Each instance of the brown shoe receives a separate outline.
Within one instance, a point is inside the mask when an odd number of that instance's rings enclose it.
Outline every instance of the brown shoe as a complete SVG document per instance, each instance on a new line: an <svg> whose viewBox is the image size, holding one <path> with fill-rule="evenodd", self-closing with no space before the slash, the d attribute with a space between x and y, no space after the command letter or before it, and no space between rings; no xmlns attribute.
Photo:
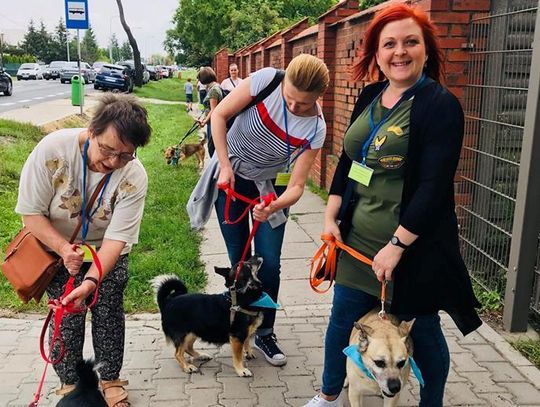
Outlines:
<svg viewBox="0 0 540 407"><path fill-rule="evenodd" d="M122 380L118 379L111 381L101 381L101 387L106 401L109 407L115 407L120 404L122 404L130 406L130 402L128 400L128 391L123 387L130 383L126 380ZM113 389L113 388L117 390L113 391L106 391L109 389ZM108 394L113 393L110 395Z"/></svg>

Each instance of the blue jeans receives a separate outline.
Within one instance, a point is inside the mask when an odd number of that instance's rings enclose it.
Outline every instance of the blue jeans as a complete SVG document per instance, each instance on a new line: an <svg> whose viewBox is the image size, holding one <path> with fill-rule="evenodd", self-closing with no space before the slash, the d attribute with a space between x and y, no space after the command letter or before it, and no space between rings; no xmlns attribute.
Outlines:
<svg viewBox="0 0 540 407"><path fill-rule="evenodd" d="M355 321L380 304L379 299L362 291L336 284L334 288L333 304L325 341L325 353L322 392L327 395L336 395L341 392L346 375L346 356L341 352L349 343L349 338ZM402 320L409 320L416 317L411 333L414 344L414 357L425 380L425 385L420 392L420 407L443 407L443 397L450 361L448 347L441 328L439 314L430 314L428 315L395 315Z"/></svg>
<svg viewBox="0 0 540 407"><path fill-rule="evenodd" d="M258 273L264 289L273 300L277 302L280 282L280 259L285 227L285 223L273 229L267 221L260 224L254 239L255 253L263 258L263 263ZM232 265L239 262L250 233L249 220L248 215L239 223L231 225L223 223L225 219L224 213L226 194L220 189L215 207L221 231L225 241L230 261ZM235 191L251 199L258 198L260 194L253 181L244 179L236 174L235 179ZM276 309L269 309L264 312L264 321L256 332L260 335L266 335L272 333L275 320ZM230 221L235 221L242 214L246 207L245 203L237 201L231 201L229 217ZM278 196L285 191L285 187L274 187ZM247 258L253 253L248 251Z"/></svg>

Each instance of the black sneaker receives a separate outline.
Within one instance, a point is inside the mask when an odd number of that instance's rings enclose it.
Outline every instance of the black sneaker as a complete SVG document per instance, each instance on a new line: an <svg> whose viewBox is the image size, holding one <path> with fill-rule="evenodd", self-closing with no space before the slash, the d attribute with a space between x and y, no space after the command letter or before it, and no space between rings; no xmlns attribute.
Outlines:
<svg viewBox="0 0 540 407"><path fill-rule="evenodd" d="M287 362L287 358L277 345L277 339L274 333L263 336L256 335L254 347L261 351L267 361L271 364L275 366L284 366Z"/></svg>

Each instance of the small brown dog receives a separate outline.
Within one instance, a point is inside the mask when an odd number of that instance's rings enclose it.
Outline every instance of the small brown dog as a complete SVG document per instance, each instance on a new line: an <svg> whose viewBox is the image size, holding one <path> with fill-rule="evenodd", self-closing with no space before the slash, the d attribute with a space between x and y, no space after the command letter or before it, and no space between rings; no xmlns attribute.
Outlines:
<svg viewBox="0 0 540 407"><path fill-rule="evenodd" d="M163 151L167 164L171 164L176 165L178 162L178 160L184 160L188 158L194 154L197 159L199 168L202 169L204 165L205 154L205 150L204 146L206 143L206 137L204 137L199 143L185 144L178 146L179 145L169 147Z"/></svg>

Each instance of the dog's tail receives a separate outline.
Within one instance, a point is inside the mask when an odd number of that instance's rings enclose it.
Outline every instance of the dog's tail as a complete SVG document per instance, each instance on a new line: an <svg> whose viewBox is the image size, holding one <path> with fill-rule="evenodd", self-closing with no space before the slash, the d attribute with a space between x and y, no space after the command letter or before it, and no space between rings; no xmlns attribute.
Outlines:
<svg viewBox="0 0 540 407"><path fill-rule="evenodd" d="M170 297L174 297L179 295L183 295L187 293L187 288L183 283L177 276L173 275L163 275L155 277L152 281L152 285L154 289L156 296L156 301L161 311L165 305Z"/></svg>
<svg viewBox="0 0 540 407"><path fill-rule="evenodd" d="M78 381L76 385L78 389L85 390L93 390L98 389L98 385L99 379L98 375L95 369L95 362L91 359L85 359L78 362L76 366L76 372L78 377Z"/></svg>

